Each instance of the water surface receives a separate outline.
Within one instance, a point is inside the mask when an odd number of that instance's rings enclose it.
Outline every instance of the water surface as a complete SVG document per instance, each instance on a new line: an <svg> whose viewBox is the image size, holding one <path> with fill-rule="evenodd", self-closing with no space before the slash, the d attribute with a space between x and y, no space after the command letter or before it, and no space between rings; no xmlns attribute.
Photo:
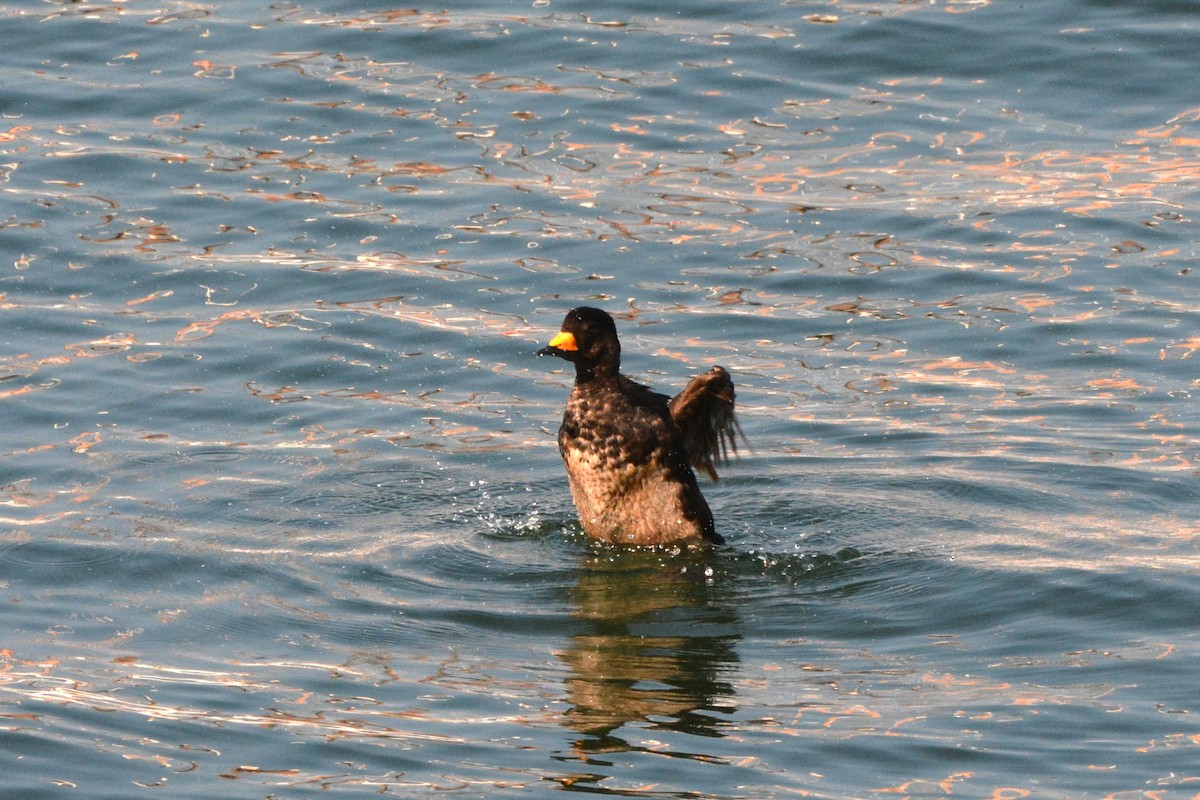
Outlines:
<svg viewBox="0 0 1200 800"><path fill-rule="evenodd" d="M0 406L5 420L0 471L0 770L13 797L304 797L322 792L491 798L567 791L640 797L780 798L999 797L1189 798L1197 791L1198 421L1200 297L1196 282L1200 112L1187 76L1197 68L1195 9L1188 3L805 2L644 4L462 3L451 8L371 9L337 3L26 3L0 7L9 46L0 55ZM553 437L572 375L536 353L569 308L586 302L617 314L628 373L667 392L717 362L734 374L742 423L753 447L705 491L728 545L710 554L614 551L589 545L578 529Z"/></svg>

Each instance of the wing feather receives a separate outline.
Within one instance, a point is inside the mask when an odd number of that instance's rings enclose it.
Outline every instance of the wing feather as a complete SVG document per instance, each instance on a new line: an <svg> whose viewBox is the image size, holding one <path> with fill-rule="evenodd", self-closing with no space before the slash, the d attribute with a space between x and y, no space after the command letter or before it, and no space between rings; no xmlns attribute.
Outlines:
<svg viewBox="0 0 1200 800"><path fill-rule="evenodd" d="M724 368L717 366L705 374L695 377L680 393L670 400L668 406L671 416L682 433L691 465L715 480L719 479L714 466L727 464L731 455L737 455L738 440L746 441L735 415L735 392L731 377Z"/></svg>

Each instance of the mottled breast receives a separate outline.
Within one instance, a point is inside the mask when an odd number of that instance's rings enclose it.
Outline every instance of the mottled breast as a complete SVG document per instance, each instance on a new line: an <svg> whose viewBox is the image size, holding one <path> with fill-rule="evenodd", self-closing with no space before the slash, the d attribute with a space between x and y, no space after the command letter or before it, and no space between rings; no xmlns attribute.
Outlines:
<svg viewBox="0 0 1200 800"><path fill-rule="evenodd" d="M702 538L712 531L711 514L699 491L682 447L679 433L666 410L666 398L647 391L642 394L616 391L616 387L586 386L572 391L558 436L574 502L586 533L594 539L614 543L654 545Z"/></svg>

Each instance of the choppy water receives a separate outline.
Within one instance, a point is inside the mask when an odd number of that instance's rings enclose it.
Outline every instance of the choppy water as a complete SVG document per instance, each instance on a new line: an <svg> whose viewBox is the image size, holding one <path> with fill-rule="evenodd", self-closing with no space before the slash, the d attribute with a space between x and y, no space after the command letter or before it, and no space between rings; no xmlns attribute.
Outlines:
<svg viewBox="0 0 1200 800"><path fill-rule="evenodd" d="M160 0L156 3L27 2L0 6L0 414L0 765L5 797L305 797L323 792L492 798L568 791L640 797L779 798L997 797L1192 798L1200 789L1198 507L1200 110L1193 87L1199 10L1194 2L799 2L576 5L545 1L408 8ZM570 307L586 302L619 312L628 372L667 391L716 362L733 372L751 452L706 492L729 546L707 555L610 551L588 545L577 528L553 438L571 376L534 355Z"/></svg>

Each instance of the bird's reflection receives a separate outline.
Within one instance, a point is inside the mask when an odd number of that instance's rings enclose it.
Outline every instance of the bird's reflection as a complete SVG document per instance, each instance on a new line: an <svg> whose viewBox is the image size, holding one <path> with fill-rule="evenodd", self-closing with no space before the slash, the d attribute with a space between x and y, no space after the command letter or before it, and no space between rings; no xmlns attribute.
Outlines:
<svg viewBox="0 0 1200 800"><path fill-rule="evenodd" d="M644 729L670 730L705 737L721 736L722 716L735 710L733 685L728 681L737 663L737 617L721 599L720 582L712 577L712 555L704 553L669 555L645 551L617 552L593 552L581 567L578 584L572 591L576 617L584 621L586 630L572 637L568 648L558 656L571 668L565 687L570 708L564 715L564 724L579 735L572 758L591 762L594 755L639 749L622 738L619 730L631 722Z"/></svg>

